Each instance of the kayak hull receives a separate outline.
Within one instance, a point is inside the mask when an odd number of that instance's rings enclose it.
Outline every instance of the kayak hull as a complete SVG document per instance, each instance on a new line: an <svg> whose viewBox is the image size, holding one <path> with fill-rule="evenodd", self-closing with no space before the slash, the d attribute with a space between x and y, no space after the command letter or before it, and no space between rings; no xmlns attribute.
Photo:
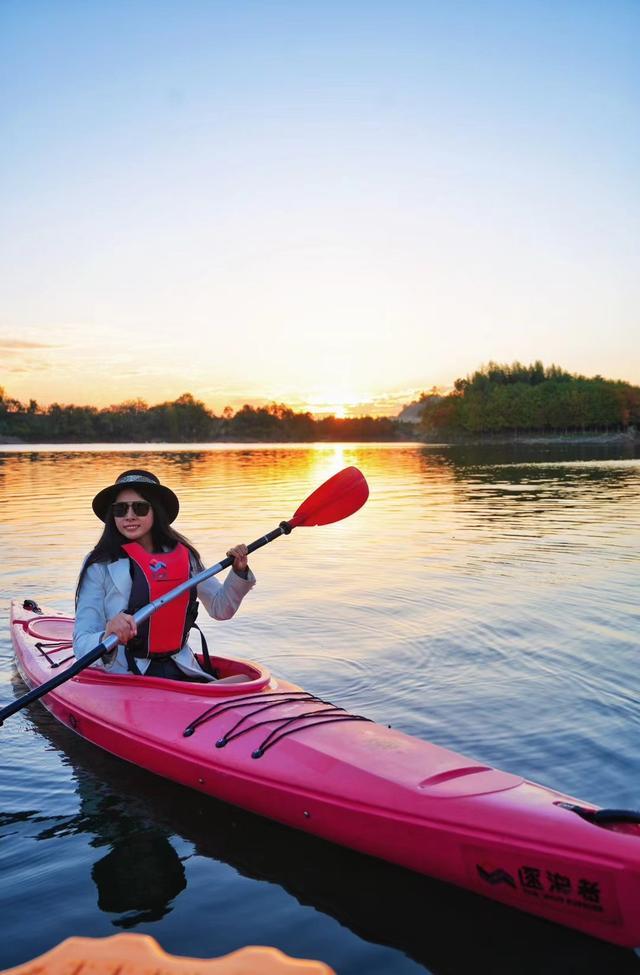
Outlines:
<svg viewBox="0 0 640 975"><path fill-rule="evenodd" d="M573 811L595 812L597 807L346 712L270 674L258 664L214 658L222 674L243 673L245 684L194 684L128 675L112 675L92 666L43 697L41 702L64 724L104 750L159 775L300 830L454 884L522 910L623 946L640 947L640 827L632 823L603 828ZM38 614L12 603L11 628L17 666L26 685L35 688L71 664L68 643L43 640L43 634L70 632L72 621L57 613Z"/></svg>

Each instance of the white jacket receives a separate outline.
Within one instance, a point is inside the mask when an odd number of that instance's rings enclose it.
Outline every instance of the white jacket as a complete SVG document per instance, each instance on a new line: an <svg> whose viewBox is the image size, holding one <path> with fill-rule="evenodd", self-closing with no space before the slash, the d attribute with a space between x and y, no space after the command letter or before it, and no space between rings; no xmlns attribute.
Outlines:
<svg viewBox="0 0 640 975"><path fill-rule="evenodd" d="M73 650L76 657L81 658L102 642L107 622L120 612L127 610L132 585L129 558L123 558L111 563L92 563L85 573L79 593L73 637ZM244 597L255 584L255 578L250 569L246 581L231 569L222 584L214 576L197 585L197 595L209 615L218 620L226 620L233 617ZM185 643L184 647L172 657L185 674L214 679L203 673L202 669L198 664L189 645ZM95 664L115 673L129 673L123 644L118 646L116 650ZM135 660L141 673L145 672L151 661L146 659ZM199 571L192 565L193 574Z"/></svg>

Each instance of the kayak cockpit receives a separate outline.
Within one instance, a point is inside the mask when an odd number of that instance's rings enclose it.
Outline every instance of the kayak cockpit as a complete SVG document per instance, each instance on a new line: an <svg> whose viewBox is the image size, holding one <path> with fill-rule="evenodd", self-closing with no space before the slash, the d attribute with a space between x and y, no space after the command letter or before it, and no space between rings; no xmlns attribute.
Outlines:
<svg viewBox="0 0 640 975"><path fill-rule="evenodd" d="M146 685L196 694L221 695L237 694L240 686L245 693L260 691L271 683L271 675L265 667L250 661L216 656L211 656L211 663L219 680L205 683L191 682L129 674L113 673L99 666L92 666L79 673L74 679L81 682L129 682L133 679ZM46 613L31 601L27 600L22 604L13 602L11 623L22 630L37 661L53 672L75 662L72 647L74 618L60 613ZM202 655L195 653L196 657L204 673L208 673ZM241 677L239 683L225 683L224 678Z"/></svg>
<svg viewBox="0 0 640 975"><path fill-rule="evenodd" d="M211 663L219 679L205 683L178 680L162 677L150 677L125 673L112 673L101 668L90 667L78 674L74 679L82 683L89 682L125 683L130 686L133 680L141 687L156 688L169 692L173 691L191 696L216 697L260 692L271 684L271 675L267 668L259 664L245 660L211 656ZM242 681L235 683L222 680L229 677L243 677Z"/></svg>

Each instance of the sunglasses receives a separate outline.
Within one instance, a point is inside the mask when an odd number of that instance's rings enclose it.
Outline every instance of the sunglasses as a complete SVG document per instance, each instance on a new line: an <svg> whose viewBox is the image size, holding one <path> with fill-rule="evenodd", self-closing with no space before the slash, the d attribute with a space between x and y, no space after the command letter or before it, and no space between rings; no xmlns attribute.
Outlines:
<svg viewBox="0 0 640 975"><path fill-rule="evenodd" d="M114 517L119 518L124 518L127 514L130 507L133 510L134 514L140 517L144 517L148 514L151 507L150 503L146 501L135 501L130 503L121 501L112 503L111 507Z"/></svg>

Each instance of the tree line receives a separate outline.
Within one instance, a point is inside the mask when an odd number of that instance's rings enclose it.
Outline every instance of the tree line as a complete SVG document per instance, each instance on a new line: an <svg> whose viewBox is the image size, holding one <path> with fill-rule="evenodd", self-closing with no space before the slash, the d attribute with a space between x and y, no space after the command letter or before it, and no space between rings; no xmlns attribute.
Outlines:
<svg viewBox="0 0 640 975"><path fill-rule="evenodd" d="M259 407L246 404L235 412L228 406L219 417L188 392L174 400L150 406L140 398L104 408L54 404L45 408L32 399L26 404L8 396L0 386L0 437L35 443L76 442L242 442L387 441L440 437L469 437L499 434L516 435L528 433L551 434L621 431L640 424L640 387L624 382L570 374L555 364L547 368L538 360L531 365L490 363L465 378L456 379L452 393L445 396L424 392L420 398L421 418L418 426L389 417L315 418L310 412L296 412L282 403Z"/></svg>
<svg viewBox="0 0 640 975"><path fill-rule="evenodd" d="M464 435L543 433L553 434L622 431L640 423L640 388L623 381L608 380L598 375L591 378L570 374L554 364L546 369L541 361L527 366L517 362L510 365L491 363L463 379L456 379L452 393L440 398L430 396L422 413L421 428L428 435Z"/></svg>
<svg viewBox="0 0 640 975"><path fill-rule="evenodd" d="M61 405L57 403L45 408L32 399L27 405L6 395L0 386L0 437L35 443L76 442L200 442L223 441L310 442L317 441L386 441L406 439L416 435L413 427L385 417L338 418L332 416L316 419L310 412L295 412L284 404L255 407L247 404L235 412L227 406L220 417L216 415L188 392L174 400L151 406L138 399L100 409L92 406Z"/></svg>

